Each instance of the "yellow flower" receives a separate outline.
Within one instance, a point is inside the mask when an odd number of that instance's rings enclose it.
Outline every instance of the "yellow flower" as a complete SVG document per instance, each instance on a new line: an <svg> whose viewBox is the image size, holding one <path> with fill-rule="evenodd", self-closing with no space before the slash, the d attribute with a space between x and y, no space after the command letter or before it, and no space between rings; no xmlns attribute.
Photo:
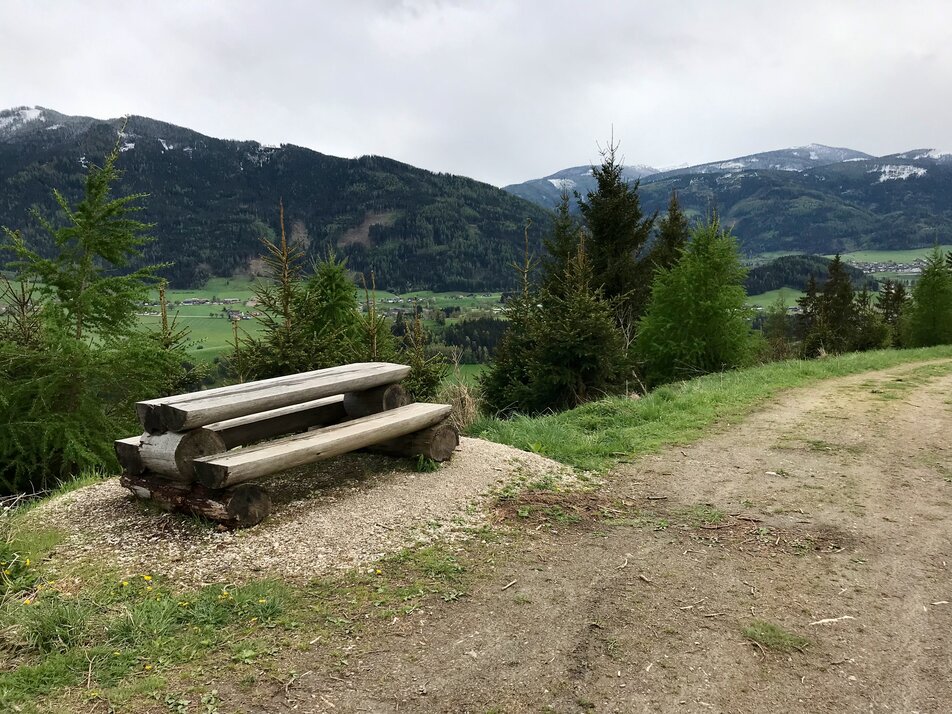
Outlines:
<svg viewBox="0 0 952 714"><path fill-rule="evenodd" d="M126 587L129 585L128 581L122 581L121 584L122 587Z"/></svg>
<svg viewBox="0 0 952 714"><path fill-rule="evenodd" d="M267 602L267 600L262 598L258 600L258 603L262 604Z"/></svg>
<svg viewBox="0 0 952 714"><path fill-rule="evenodd" d="M152 669L154 667L150 664L146 664L145 666L144 664L144 669L147 670L147 671Z"/></svg>
<svg viewBox="0 0 952 714"><path fill-rule="evenodd" d="M145 581L150 581L152 580L152 576L150 575L144 575L142 576Z"/></svg>
<svg viewBox="0 0 952 714"><path fill-rule="evenodd" d="M11 571L8 569L6 569L3 571L4 575L10 575Z"/></svg>
<svg viewBox="0 0 952 714"><path fill-rule="evenodd" d="M28 558L25 559L25 564L26 566L30 566L31 562L32 561Z"/></svg>
<svg viewBox="0 0 952 714"><path fill-rule="evenodd" d="M382 570L378 569L376 569L375 572L375 574L380 575L382 574Z"/></svg>
<svg viewBox="0 0 952 714"><path fill-rule="evenodd" d="M23 601L23 604L26 605L30 605L32 602L33 601L29 598L25 598Z"/></svg>
<svg viewBox="0 0 952 714"><path fill-rule="evenodd" d="M119 651L114 651L113 654L115 656L120 656L121 654L121 652Z"/></svg>

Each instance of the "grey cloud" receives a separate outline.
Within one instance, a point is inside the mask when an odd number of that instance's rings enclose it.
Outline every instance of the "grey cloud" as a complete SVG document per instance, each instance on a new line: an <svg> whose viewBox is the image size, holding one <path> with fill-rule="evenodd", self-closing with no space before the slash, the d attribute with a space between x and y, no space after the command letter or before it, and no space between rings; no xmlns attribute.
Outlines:
<svg viewBox="0 0 952 714"><path fill-rule="evenodd" d="M223 0L216 2L7 2L0 5L0 105L41 104L64 112L104 116L138 112L217 136L294 143L337 155L382 154L426 168L468 175L500 185L597 159L596 141L604 141L613 127L627 161L661 166L699 162L814 141L882 154L927 145L952 150L949 80L952 75L952 50L947 39L952 7L946 2L808 1L796 3L693 0L662 5L655 2L384 1L326 2Z"/></svg>

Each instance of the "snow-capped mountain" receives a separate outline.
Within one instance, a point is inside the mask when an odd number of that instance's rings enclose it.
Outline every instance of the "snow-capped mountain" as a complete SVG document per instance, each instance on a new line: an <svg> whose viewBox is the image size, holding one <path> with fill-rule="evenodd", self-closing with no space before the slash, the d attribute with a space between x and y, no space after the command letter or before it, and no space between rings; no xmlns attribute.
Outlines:
<svg viewBox="0 0 952 714"><path fill-rule="evenodd" d="M595 188L596 183L592 175L592 166L584 165L565 169L539 179L531 180L521 184L506 186L503 190L548 208L554 208L558 203L563 192L567 192L570 197L576 192L583 196ZM629 181L635 181L658 173L658 169L645 165L626 165L623 170L623 176Z"/></svg>

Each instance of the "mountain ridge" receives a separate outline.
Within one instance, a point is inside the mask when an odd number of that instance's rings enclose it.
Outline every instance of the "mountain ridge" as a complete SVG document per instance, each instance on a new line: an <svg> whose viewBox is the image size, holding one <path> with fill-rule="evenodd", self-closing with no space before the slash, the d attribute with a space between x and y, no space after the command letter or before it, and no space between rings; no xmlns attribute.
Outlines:
<svg viewBox="0 0 952 714"><path fill-rule="evenodd" d="M283 199L289 232L312 260L332 252L347 258L350 269L366 274L374 271L378 287L403 291L421 289L469 291L512 288L518 276L509 266L522 255L525 220L533 222L532 245L537 250L552 218L545 210L484 183L464 177L428 171L385 157L339 158L290 144L271 146L254 141L216 139L182 127L141 116L104 120L70 116L37 106L0 111L0 224L23 229L28 240L42 252L51 250L47 239L28 218L30 208L37 205L45 216L54 209L50 192L56 187L72 201L80 196L87 161L100 161L120 139L120 192L149 194L141 217L155 224L155 240L147 246L141 263L177 262L165 274L175 286L195 287L210 276L254 272L262 250L259 238L276 234L278 201Z"/></svg>

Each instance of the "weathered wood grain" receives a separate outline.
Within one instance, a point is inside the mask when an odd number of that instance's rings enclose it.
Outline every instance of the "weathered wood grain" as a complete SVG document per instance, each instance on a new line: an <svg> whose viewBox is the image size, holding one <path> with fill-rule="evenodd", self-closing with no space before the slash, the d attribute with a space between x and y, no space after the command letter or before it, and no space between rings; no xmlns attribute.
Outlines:
<svg viewBox="0 0 952 714"><path fill-rule="evenodd" d="M355 420L224 454L195 459L194 464L196 479L202 484L211 488L225 487L372 445L424 429L443 421L452 409L449 405L416 403Z"/></svg>
<svg viewBox="0 0 952 714"><path fill-rule="evenodd" d="M358 363L309 372L141 402L137 403L137 412L144 429L152 434L166 431L183 431L212 423L348 392L361 391L400 381L409 374L409 366L375 362L371 363Z"/></svg>

